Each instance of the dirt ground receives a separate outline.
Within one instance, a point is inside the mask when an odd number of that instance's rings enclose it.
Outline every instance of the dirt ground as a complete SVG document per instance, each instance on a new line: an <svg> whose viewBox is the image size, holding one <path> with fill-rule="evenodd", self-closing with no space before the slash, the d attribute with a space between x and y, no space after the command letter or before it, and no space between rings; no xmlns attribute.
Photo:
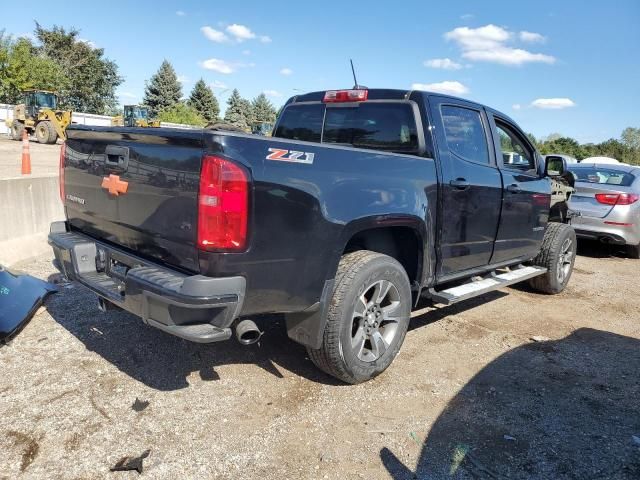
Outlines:
<svg viewBox="0 0 640 480"><path fill-rule="evenodd" d="M244 347L233 341L207 346L189 343L162 333L123 312L99 313L94 295L74 285L49 298L43 311L7 346L0 348L0 479L134 479L137 472L109 472L109 468L124 456L150 451L141 478L380 479L503 479L640 479L640 297L638 290L640 264L602 246L583 244L569 288L554 298L516 287L451 307L417 311L401 352L391 368L372 382L356 386L344 386L316 370L301 347L287 339L282 319L274 316L259 322L266 332L260 345ZM48 256L18 266L42 279L54 272Z"/></svg>
<svg viewBox="0 0 640 480"><path fill-rule="evenodd" d="M32 137L30 143L30 151L32 171L32 175L36 176L39 175L58 173L60 148L60 139L58 144L54 145L46 145L40 144ZM0 178L8 178L21 176L22 142L9 139L6 135L0 135Z"/></svg>

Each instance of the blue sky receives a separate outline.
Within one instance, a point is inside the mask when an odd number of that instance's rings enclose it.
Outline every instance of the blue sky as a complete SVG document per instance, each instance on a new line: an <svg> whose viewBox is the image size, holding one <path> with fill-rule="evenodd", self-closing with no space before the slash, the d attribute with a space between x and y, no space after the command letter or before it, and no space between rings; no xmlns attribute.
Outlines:
<svg viewBox="0 0 640 480"><path fill-rule="evenodd" d="M136 103L142 99L145 81L155 72L164 58L170 60L182 80L185 96L200 76L211 86L224 104L231 88L238 88L243 96L251 98L264 90L276 105L297 92L349 87L353 84L347 59L354 58L359 82L370 87L427 88L453 93L491 106L512 116L523 128L539 137L556 131L586 142L597 142L619 135L626 126L640 126L640 1L591 2L583 0L511 2L494 1L400 2L267 2L189 1L175 2L157 1L59 2L52 9L50 2L31 1L28 8L18 2L4 3L2 27L15 36L32 32L35 20L48 27L55 24L81 29L81 37L105 49L106 55L117 62L125 81L118 91L122 103Z"/></svg>

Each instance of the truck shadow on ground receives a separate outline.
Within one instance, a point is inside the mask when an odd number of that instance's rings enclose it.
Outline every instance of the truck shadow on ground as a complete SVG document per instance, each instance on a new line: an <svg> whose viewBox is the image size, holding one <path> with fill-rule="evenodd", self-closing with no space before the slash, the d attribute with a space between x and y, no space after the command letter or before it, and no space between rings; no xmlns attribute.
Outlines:
<svg viewBox="0 0 640 480"><path fill-rule="evenodd" d="M163 391L177 390L190 386L186 378L197 371L203 381L214 381L220 378L215 367L230 364L255 364L278 378L284 378L277 365L314 382L332 385L346 385L318 370L308 358L304 347L294 342L287 337L283 316L273 315L255 320L264 335L259 343L244 347L234 340L206 345L188 342L145 325L140 319L126 312L113 310L103 313L98 310L96 296L81 286L74 285L47 299L47 309L53 319L83 343L87 349L98 354L126 374L152 388ZM410 331L507 295L502 292L492 292L480 297L445 308L436 309L411 319Z"/></svg>
<svg viewBox="0 0 640 480"><path fill-rule="evenodd" d="M381 461L394 480L415 479L464 479L479 478L502 479L640 479L640 412L638 408L640 395L640 340L607 332L583 328L560 340L526 344L504 354L481 370L449 403L426 436L416 468L406 465L387 447L380 451Z"/></svg>
<svg viewBox="0 0 640 480"><path fill-rule="evenodd" d="M98 310L96 296L81 286L74 285L49 298L47 302L47 309L53 319L84 344L87 349L98 354L126 374L152 388L163 391L178 390L189 386L187 378L193 372L199 372L201 380L214 381L220 378L216 366L232 364L255 364L278 378L284 378L278 366L316 382L328 384L339 384L335 379L317 370L307 357L305 348L289 339L281 316L274 315L255 321L264 332L261 342L248 346L242 346L234 338L228 341L206 345L189 342L165 333L146 325L138 318L126 312L113 310L103 313Z"/></svg>

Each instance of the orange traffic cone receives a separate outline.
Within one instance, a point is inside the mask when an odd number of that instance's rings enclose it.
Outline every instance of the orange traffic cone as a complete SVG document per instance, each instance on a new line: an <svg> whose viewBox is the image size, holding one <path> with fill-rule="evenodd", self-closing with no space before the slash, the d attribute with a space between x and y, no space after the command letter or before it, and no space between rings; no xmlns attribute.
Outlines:
<svg viewBox="0 0 640 480"><path fill-rule="evenodd" d="M22 174L27 175L31 174L31 163L29 147L29 140L28 135L26 127L23 131L22 140L23 144L22 153Z"/></svg>

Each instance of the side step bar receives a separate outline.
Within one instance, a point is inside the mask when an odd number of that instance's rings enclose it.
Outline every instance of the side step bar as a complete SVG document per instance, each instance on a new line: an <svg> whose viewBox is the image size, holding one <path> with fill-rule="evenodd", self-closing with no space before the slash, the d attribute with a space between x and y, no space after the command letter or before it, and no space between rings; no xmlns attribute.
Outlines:
<svg viewBox="0 0 640 480"><path fill-rule="evenodd" d="M476 277L466 283L440 291L430 288L427 295L434 303L446 305L450 305L465 300L482 295L487 293L540 275L546 273L547 269L542 267L534 266L524 266L520 265L500 274L494 271L483 277Z"/></svg>

